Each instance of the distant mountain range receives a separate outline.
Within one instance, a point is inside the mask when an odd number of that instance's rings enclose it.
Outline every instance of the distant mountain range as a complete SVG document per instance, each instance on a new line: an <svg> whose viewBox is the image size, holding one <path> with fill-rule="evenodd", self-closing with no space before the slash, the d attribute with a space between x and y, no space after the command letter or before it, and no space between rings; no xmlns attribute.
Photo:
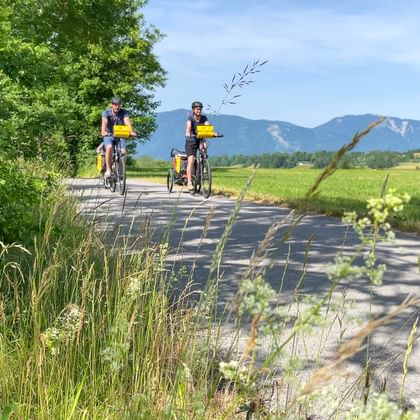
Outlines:
<svg viewBox="0 0 420 420"><path fill-rule="evenodd" d="M328 122L314 128L307 128L281 121L259 120L252 120L232 115L226 115L208 116L216 130L224 134L224 138L210 140L210 156L242 154L251 155L266 153L304 151L311 152L323 150L331 151L336 150L344 144L349 142L357 131L362 131L372 122L378 119L377 115L367 114L365 115L349 115L335 118ZM389 117L362 140L355 150L359 151L382 150L388 150L401 152L420 148L420 121ZM182 108L172 111L157 113L157 129L150 141L138 147L136 155L149 155L157 159L167 159L173 147L183 150L185 141L185 125L188 111Z"/></svg>

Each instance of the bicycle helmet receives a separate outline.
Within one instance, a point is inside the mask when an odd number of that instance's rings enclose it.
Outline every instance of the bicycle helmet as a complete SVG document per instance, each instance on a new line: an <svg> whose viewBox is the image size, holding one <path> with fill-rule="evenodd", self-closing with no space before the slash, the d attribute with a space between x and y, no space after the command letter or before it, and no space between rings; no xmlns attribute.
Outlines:
<svg viewBox="0 0 420 420"><path fill-rule="evenodd" d="M121 99L118 97L113 97L111 101L112 104L115 104L120 105L121 103Z"/></svg>
<svg viewBox="0 0 420 420"><path fill-rule="evenodd" d="M194 101L191 106L192 108L193 109L197 107L202 108L203 108L203 104L199 101Z"/></svg>

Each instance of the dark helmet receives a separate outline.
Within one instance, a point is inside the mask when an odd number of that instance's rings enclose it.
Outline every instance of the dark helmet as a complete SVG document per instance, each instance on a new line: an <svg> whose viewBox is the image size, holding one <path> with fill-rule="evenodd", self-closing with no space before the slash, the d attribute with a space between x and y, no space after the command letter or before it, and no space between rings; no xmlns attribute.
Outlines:
<svg viewBox="0 0 420 420"><path fill-rule="evenodd" d="M203 108L203 104L202 103L198 101L194 101L191 106L192 108L193 109L197 107L202 108Z"/></svg>
<svg viewBox="0 0 420 420"><path fill-rule="evenodd" d="M113 104L121 105L122 102L120 98L118 97L113 97L111 101L112 105Z"/></svg>

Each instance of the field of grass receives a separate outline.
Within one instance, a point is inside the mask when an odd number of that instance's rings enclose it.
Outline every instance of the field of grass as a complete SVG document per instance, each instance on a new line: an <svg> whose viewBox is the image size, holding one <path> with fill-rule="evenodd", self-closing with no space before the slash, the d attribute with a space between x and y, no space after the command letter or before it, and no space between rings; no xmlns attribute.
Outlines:
<svg viewBox="0 0 420 420"><path fill-rule="evenodd" d="M388 187L393 188L402 193L406 192L411 196L411 200L402 213L395 216L392 220L394 226L403 230L420 232L420 171L406 168L397 168L389 170L355 169L339 170L331 177L322 183L318 195L305 203L303 198L307 190L312 186L322 170L306 168L296 168L292 169L257 169L255 178L247 194L248 199L289 206L295 208L304 205L306 210L331 215L340 215L344 212L354 210L361 214L365 213L366 199L379 196L388 173ZM234 196L238 194L253 170L249 168L213 168L213 192ZM164 183L166 182L166 169L148 169L130 170L130 176L136 176Z"/></svg>

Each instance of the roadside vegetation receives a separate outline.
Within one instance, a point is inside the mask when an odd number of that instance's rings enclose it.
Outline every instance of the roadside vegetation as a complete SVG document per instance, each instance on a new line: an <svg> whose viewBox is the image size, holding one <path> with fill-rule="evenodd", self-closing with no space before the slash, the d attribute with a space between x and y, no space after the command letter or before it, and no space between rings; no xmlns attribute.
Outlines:
<svg viewBox="0 0 420 420"><path fill-rule="evenodd" d="M59 193L51 201L55 204L39 209L45 225L34 237L34 247L30 252L18 244L0 244L0 413L3 418L77 418L202 419L249 418L304 419L318 417L357 419L419 419L420 414L405 397L404 385L409 377L410 356L416 332L415 318L420 304L418 298L408 298L382 318L372 319L367 305L365 314L356 320L352 314L353 302L345 296L350 285L369 282L372 293L380 286L386 267L376 262L376 247L382 242L393 241L393 235L387 222L387 215L402 212L410 197L391 191L368 202L368 216L360 218L354 213L346 214L345 222L358 233L359 241L350 255L340 255L326 267L331 287L315 295L307 295L302 287L305 269L292 294L272 287L266 280L265 265L260 264L270 253L276 233L285 223L275 223L267 232L265 239L256 249L249 268L239 280L236 295L226 312L218 310L219 264L247 189L253 182L251 175L241 193L216 248L203 291L194 290L195 270L168 262L169 254L182 251L169 248L168 239L172 235L170 223L161 241L153 243L146 223L134 237L117 235L111 245L101 232L93 215L80 215L77 203ZM364 345L368 336L398 318L408 325L406 348L396 350L394 361L405 362L398 375L401 385L399 398L392 402L371 383L376 375L376 365L371 364L371 351L377 364L380 356L375 348ZM363 351L363 361L350 379L342 373L348 360ZM200 238L204 241L211 225L211 210ZM291 230L299 223L301 215L297 214L288 223ZM386 369L394 369L387 353ZM307 349L307 341L315 339L316 344ZM321 184L315 182L314 194Z"/></svg>

